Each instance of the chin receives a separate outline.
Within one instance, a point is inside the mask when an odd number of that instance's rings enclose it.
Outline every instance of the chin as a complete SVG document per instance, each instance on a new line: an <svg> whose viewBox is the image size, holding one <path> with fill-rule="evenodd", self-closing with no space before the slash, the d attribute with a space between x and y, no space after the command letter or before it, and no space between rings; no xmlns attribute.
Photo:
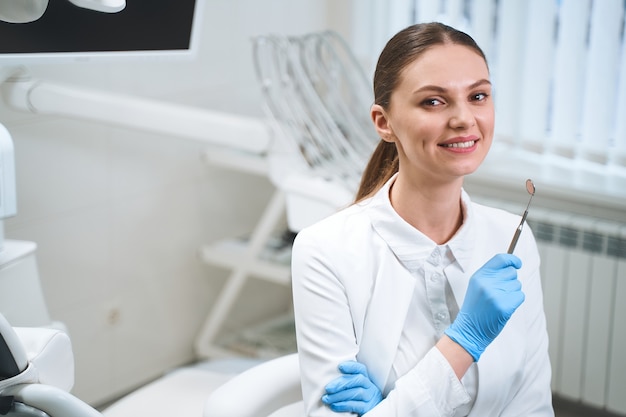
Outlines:
<svg viewBox="0 0 626 417"><path fill-rule="evenodd" d="M484 159L484 158L479 161L478 161L461 166L458 167L458 169L457 173L461 176L469 175L477 171L481 164Z"/></svg>

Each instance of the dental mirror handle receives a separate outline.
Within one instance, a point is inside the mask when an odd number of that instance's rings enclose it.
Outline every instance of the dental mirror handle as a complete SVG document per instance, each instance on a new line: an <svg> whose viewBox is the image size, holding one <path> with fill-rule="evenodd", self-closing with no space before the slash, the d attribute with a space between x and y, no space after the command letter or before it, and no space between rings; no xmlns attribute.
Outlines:
<svg viewBox="0 0 626 417"><path fill-rule="evenodd" d="M518 227L515 232L514 236L507 251L508 254L512 254L516 246L518 240L522 231L524 223L528 214L528 210L526 210L523 215L520 223Z"/></svg>

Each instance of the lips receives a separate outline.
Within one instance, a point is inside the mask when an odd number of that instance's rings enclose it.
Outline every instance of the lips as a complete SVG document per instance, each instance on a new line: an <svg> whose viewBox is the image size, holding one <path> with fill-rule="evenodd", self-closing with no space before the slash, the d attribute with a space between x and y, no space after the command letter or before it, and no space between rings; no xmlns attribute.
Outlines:
<svg viewBox="0 0 626 417"><path fill-rule="evenodd" d="M475 135L468 135L466 136L461 136L448 139L438 145L444 148L454 150L468 150L474 147L478 141L479 137Z"/></svg>

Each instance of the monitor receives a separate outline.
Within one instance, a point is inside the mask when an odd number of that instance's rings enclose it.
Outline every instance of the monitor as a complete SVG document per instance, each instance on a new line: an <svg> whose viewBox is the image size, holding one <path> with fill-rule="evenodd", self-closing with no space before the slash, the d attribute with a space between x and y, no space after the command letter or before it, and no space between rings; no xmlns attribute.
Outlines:
<svg viewBox="0 0 626 417"><path fill-rule="evenodd" d="M116 13L105 13L76 6L68 0L50 0L46 10L39 19L28 23L11 23L0 20L0 66L9 65L23 65L31 63L45 63L138 57L192 57L197 49L199 26L200 6L205 0L128 0L124 9Z"/></svg>

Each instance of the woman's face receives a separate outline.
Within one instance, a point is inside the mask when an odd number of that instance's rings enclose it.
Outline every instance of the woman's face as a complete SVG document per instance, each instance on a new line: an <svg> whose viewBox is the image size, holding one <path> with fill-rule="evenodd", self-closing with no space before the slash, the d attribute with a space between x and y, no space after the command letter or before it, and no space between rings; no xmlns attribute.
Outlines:
<svg viewBox="0 0 626 417"><path fill-rule="evenodd" d="M480 55L466 46L451 44L433 46L402 70L397 88L393 91L387 111L377 105L372 106L372 118L381 138L387 141L395 142L398 150L401 175L407 174L416 179L440 182L458 179L475 171L483 161L491 145L494 131L494 109L487 65Z"/></svg>

